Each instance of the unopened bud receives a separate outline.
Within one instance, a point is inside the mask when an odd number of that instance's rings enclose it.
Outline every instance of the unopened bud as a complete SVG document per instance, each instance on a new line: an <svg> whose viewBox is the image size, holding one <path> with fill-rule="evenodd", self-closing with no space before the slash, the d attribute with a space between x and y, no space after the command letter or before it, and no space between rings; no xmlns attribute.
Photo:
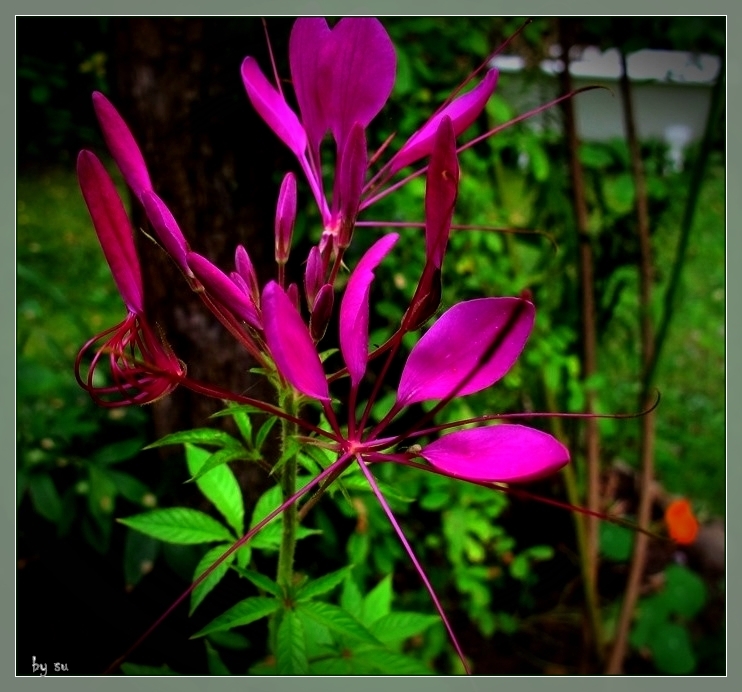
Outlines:
<svg viewBox="0 0 742 692"><path fill-rule="evenodd" d="M334 303L334 291L331 284L325 284L320 289L315 299L310 318L310 331L312 338L316 343L322 339L325 333L331 317Z"/></svg>
<svg viewBox="0 0 742 692"><path fill-rule="evenodd" d="M288 261L297 207L297 194L296 179L293 173L288 173L284 178L280 189L277 206L275 224L275 259L278 264L283 265Z"/></svg>

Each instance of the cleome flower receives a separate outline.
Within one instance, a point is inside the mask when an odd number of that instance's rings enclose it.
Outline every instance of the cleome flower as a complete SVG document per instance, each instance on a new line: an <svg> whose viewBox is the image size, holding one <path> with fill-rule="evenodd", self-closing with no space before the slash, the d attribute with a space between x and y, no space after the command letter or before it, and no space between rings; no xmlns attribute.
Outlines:
<svg viewBox="0 0 742 692"><path fill-rule="evenodd" d="M321 249L331 241L339 248L347 248L357 213L379 198L378 187L404 168L430 155L438 126L444 117L450 118L456 137L468 128L478 117L496 87L497 70L490 70L475 88L447 104L429 119L400 149L370 182L365 182L369 158L366 149L365 129L381 110L391 94L396 74L396 57L390 37L377 18L342 18L331 30L324 18L300 18L293 25L289 43L290 70L300 116L292 110L280 89L273 86L262 72L254 58L246 57L242 65L242 79L250 101L266 123L297 157L320 211L324 228ZM322 177L321 144L328 131L332 134L336 147L332 201L328 202Z"/></svg>
<svg viewBox="0 0 742 692"><path fill-rule="evenodd" d="M107 407L150 403L170 393L185 375L185 367L166 343L147 322L144 310L144 298L141 271L133 239L131 226L114 184L100 161L90 151L82 151L78 158L77 168L80 186L106 259L128 312L123 322L93 337L82 347L75 361L75 370L77 381L99 405ZM113 384L97 384L96 373L102 363L107 363ZM92 349L94 353L86 374L82 375L84 358Z"/></svg>

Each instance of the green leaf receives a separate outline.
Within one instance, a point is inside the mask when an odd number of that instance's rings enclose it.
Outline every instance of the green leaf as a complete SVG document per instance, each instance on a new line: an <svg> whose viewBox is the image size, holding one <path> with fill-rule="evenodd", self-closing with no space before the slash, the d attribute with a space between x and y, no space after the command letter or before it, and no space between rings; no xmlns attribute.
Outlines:
<svg viewBox="0 0 742 692"><path fill-rule="evenodd" d="M231 629L248 624L270 615L278 609L280 603L277 599L264 597L251 597L241 601L216 618L190 638L193 639L217 632Z"/></svg>
<svg viewBox="0 0 742 692"><path fill-rule="evenodd" d="M115 500L117 489L115 482L106 471L94 466L89 466L89 481L88 504L91 514L97 517L106 516L110 516L114 510Z"/></svg>
<svg viewBox="0 0 742 692"><path fill-rule="evenodd" d="M329 592L343 582L350 571L353 568L349 566L318 578L305 584L297 591L296 596L297 600L308 600Z"/></svg>
<svg viewBox="0 0 742 692"><path fill-rule="evenodd" d="M421 633L429 627L440 622L440 616L411 612L403 612L391 612L381 617L370 625L369 629L382 643L387 644L401 642Z"/></svg>
<svg viewBox="0 0 742 692"><path fill-rule="evenodd" d="M166 436L155 442L145 447L146 450L168 445L191 443L195 444L210 445L221 447L231 447L240 446L240 442L227 433L218 429L208 428L198 428L190 430L177 432Z"/></svg>
<svg viewBox="0 0 742 692"><path fill-rule="evenodd" d="M536 545L528 548L525 552L532 560L539 561L546 561L552 559L554 556L554 550L551 546L545 545Z"/></svg>
<svg viewBox="0 0 742 692"><path fill-rule="evenodd" d="M155 503L157 499L147 486L136 478L126 473L120 471L107 469L106 472L108 476L113 482L118 493L131 502L137 504L151 506Z"/></svg>
<svg viewBox="0 0 742 692"><path fill-rule="evenodd" d="M214 469L221 467L232 461L241 461L250 460L249 452L242 447L238 448L224 448L212 453L207 453L207 456L196 472L191 474L191 481L198 482L205 475Z"/></svg>
<svg viewBox="0 0 742 692"><path fill-rule="evenodd" d="M315 601L308 601L297 604L297 609L315 621L325 626L332 631L342 636L377 645L381 643L361 623L340 607L326 603Z"/></svg>
<svg viewBox="0 0 742 692"><path fill-rule="evenodd" d="M638 614L634 623L629 639L632 646L638 649L648 646L656 638L658 629L667 621L669 615L668 604L659 594L642 599L639 603L638 610Z"/></svg>
<svg viewBox="0 0 742 692"><path fill-rule="evenodd" d="M222 541L230 541L234 538L227 528L211 517L197 510L180 507L161 509L117 520L124 525L163 541L181 545L186 545Z"/></svg>
<svg viewBox="0 0 742 692"><path fill-rule="evenodd" d="M684 627L674 623L666 622L656 630L656 635L649 644L657 669L661 672L673 675L686 675L692 673L696 666L696 661L688 632Z"/></svg>
<svg viewBox="0 0 742 692"><path fill-rule="evenodd" d="M524 580L528 574L530 565L527 556L524 554L520 554L515 556L509 566L509 570L512 577L519 580Z"/></svg>
<svg viewBox="0 0 742 692"><path fill-rule="evenodd" d="M235 566L233 569L241 576L251 581L254 585L278 598L282 597L282 591L279 585L268 577L255 571Z"/></svg>
<svg viewBox="0 0 742 692"><path fill-rule="evenodd" d="M127 529L124 550L124 571L127 587L134 587L153 567L161 544L154 539L139 532Z"/></svg>
<svg viewBox="0 0 742 692"><path fill-rule="evenodd" d="M32 503L36 512L51 522L56 523L60 521L62 513L62 503L55 486L50 476L44 473L31 473L28 479L28 488Z"/></svg>
<svg viewBox="0 0 742 692"><path fill-rule="evenodd" d="M377 673L385 675L432 675L432 671L420 661L412 657L385 649L364 647L364 649L353 652L350 660L355 674L360 675L371 675Z"/></svg>
<svg viewBox="0 0 742 692"><path fill-rule="evenodd" d="M278 419L275 417L270 417L262 424L256 436L255 443L255 449L259 451L261 450L265 441Z"/></svg>
<svg viewBox="0 0 742 692"><path fill-rule="evenodd" d="M369 626L381 617L390 613L393 594L392 589L392 575L389 574L370 591L364 599L361 621L364 625Z"/></svg>
<svg viewBox="0 0 742 692"><path fill-rule="evenodd" d="M208 640L205 640L205 644L207 656L207 663L210 675L215 676L231 676L231 672L224 663L215 648L210 644Z"/></svg>
<svg viewBox="0 0 742 692"><path fill-rule="evenodd" d="M200 475L195 482L201 491L214 505L238 536L244 532L244 507L242 495L239 485L232 470L225 465L217 466L204 475L199 471L215 456L224 452L230 453L232 450L221 450L214 455L205 450L190 444L185 444L186 458L189 471L193 476Z"/></svg>
<svg viewBox="0 0 742 692"><path fill-rule="evenodd" d="M617 562L626 562L630 559L633 543L633 532L627 528L604 522L600 524L599 542L601 554L608 559Z"/></svg>
<svg viewBox="0 0 742 692"><path fill-rule="evenodd" d="M660 595L668 604L671 610L688 619L693 618L703 607L706 601L707 593L706 587L701 577L690 570L680 565L669 565L665 571L666 583L664 588Z"/></svg>
<svg viewBox="0 0 742 692"><path fill-rule="evenodd" d="M219 582L224 577L235 557L233 552L229 557L224 560L208 577L195 587L191 594L191 602L189 615L191 615L206 596ZM206 552L199 562L194 571L193 577L194 581L223 555L231 546L230 544L222 544L213 547Z"/></svg>
<svg viewBox="0 0 742 692"><path fill-rule="evenodd" d="M91 456L90 461L96 464L107 465L114 464L136 457L142 449L143 441L141 438L134 438L113 443L100 448Z"/></svg>
<svg viewBox="0 0 742 692"><path fill-rule="evenodd" d="M237 632L229 631L222 631L220 632L215 632L209 635L208 639L216 645L222 648L237 650L247 649L249 646L249 640L243 635Z"/></svg>
<svg viewBox="0 0 742 692"><path fill-rule="evenodd" d="M311 675L322 676L348 676L354 674L355 671L352 669L350 659L343 657L331 657L312 662L310 669Z"/></svg>
<svg viewBox="0 0 742 692"><path fill-rule="evenodd" d="M356 618L361 618L363 611L363 597L357 584L350 574L349 574L345 580L341 594L340 603L343 609Z"/></svg>
<svg viewBox="0 0 742 692"><path fill-rule="evenodd" d="M306 645L303 625L301 620L293 610L285 610L282 615L281 622L278 628L276 643L277 671L279 675L304 675L308 673L309 669L306 651Z"/></svg>
<svg viewBox="0 0 742 692"><path fill-rule="evenodd" d="M126 662L121 664L121 669L126 675L137 676L180 676L181 674L176 672L166 665L158 666L160 667L143 665Z"/></svg>
<svg viewBox="0 0 742 692"><path fill-rule="evenodd" d="M249 414L258 411L252 407L239 405L233 402L227 402L227 409L211 417L215 417L220 414L223 415L231 415L246 444L251 447L253 446L252 439L252 426Z"/></svg>

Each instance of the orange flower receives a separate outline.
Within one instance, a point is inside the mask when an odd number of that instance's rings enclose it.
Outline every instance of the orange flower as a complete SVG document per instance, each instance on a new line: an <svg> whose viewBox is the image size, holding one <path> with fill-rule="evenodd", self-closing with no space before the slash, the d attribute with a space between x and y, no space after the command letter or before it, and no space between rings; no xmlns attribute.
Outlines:
<svg viewBox="0 0 742 692"><path fill-rule="evenodd" d="M679 499L670 503L666 509L665 514L665 519L670 537L679 544L684 545L688 545L693 543L698 533L699 525L697 520L693 513L689 501L685 499Z"/></svg>

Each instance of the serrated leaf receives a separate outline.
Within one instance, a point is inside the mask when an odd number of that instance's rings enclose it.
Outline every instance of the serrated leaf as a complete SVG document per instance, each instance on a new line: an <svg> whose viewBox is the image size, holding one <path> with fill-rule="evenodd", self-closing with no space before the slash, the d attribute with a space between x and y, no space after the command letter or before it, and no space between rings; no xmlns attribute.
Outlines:
<svg viewBox="0 0 742 692"><path fill-rule="evenodd" d="M281 603L277 599L265 597L250 597L238 603L213 620L190 638L193 639L201 637L212 633L231 629L248 624L270 615L278 609Z"/></svg>
<svg viewBox="0 0 742 692"><path fill-rule="evenodd" d="M306 653L306 645L303 625L301 620L293 610L285 610L282 615L281 622L278 628L276 643L277 671L281 675L303 675L308 673L309 668Z"/></svg>
<svg viewBox="0 0 742 692"><path fill-rule="evenodd" d="M317 596L327 593L342 583L352 568L349 566L318 578L305 584L296 592L296 600L308 600Z"/></svg>
<svg viewBox="0 0 742 692"><path fill-rule="evenodd" d="M356 475L355 471L358 467L351 467L354 473L342 476L339 483L334 487L340 490L341 486L347 490L352 490L358 492L373 492L367 480L359 470ZM408 503L414 501L415 498L403 495L399 490L384 482L377 480L377 484L385 497Z"/></svg>
<svg viewBox="0 0 742 692"><path fill-rule="evenodd" d="M379 673L385 675L433 675L432 671L420 661L409 656L382 648L364 648L362 650L354 651L350 661L355 673L371 675Z"/></svg>
<svg viewBox="0 0 742 692"><path fill-rule="evenodd" d="M170 434L151 444L143 449L151 449L168 445L189 443L222 447L227 447L240 446L240 442L224 431L212 428L198 428L190 430L177 432Z"/></svg>
<svg viewBox="0 0 742 692"><path fill-rule="evenodd" d="M325 626L332 631L343 636L377 645L381 643L361 623L340 607L330 604L317 601L305 601L297 605L297 611L301 611L317 622Z"/></svg>
<svg viewBox="0 0 742 692"><path fill-rule="evenodd" d="M200 511L188 508L177 507L173 508L161 509L117 520L124 525L163 541L181 545L189 545L219 541L231 541L233 537L229 530L216 520Z"/></svg>
<svg viewBox="0 0 742 692"><path fill-rule="evenodd" d="M278 419L275 417L270 417L262 424L256 436L255 443L255 449L259 451L261 450L265 441Z"/></svg>
<svg viewBox="0 0 742 692"><path fill-rule="evenodd" d="M429 627L441 621L439 616L412 612L391 612L378 619L369 626L369 630L384 644L390 644L404 641L421 633Z"/></svg>
<svg viewBox="0 0 742 692"><path fill-rule="evenodd" d="M363 597L357 584L351 575L348 575L343 585L343 589L341 595L340 603L343 609L358 619L362 616L363 608Z"/></svg>
<svg viewBox="0 0 742 692"><path fill-rule="evenodd" d="M281 587L274 581L268 577L260 573L240 567L233 567L234 570L241 576L251 581L254 585L278 598L282 596Z"/></svg>
<svg viewBox="0 0 742 692"><path fill-rule="evenodd" d="M224 465L216 466L202 476L203 467L215 456L225 452L229 454L232 450L221 450L212 456L208 451L186 443L186 459L189 471L194 476L198 475L196 483L199 488L206 498L210 500L233 529L238 536L244 532L244 507L242 495L239 485L231 469Z"/></svg>
<svg viewBox="0 0 742 692"><path fill-rule="evenodd" d="M138 455L142 449L143 441L140 437L121 441L110 444L96 450L90 458L91 463L106 465L115 464L132 458Z"/></svg>
<svg viewBox="0 0 742 692"><path fill-rule="evenodd" d="M188 482L197 482L205 475L214 469L233 461L243 461L252 459L249 452L242 447L238 448L224 448L212 453L207 453L207 457L196 473L193 473Z"/></svg>
<svg viewBox="0 0 742 692"><path fill-rule="evenodd" d="M370 591L364 599L361 621L367 627L377 620L381 617L390 613L393 595L392 588L392 577L390 573Z"/></svg>
<svg viewBox="0 0 742 692"><path fill-rule="evenodd" d="M348 676L354 673L351 666L350 659L341 657L332 657L314 661L309 668L312 675L321 676Z"/></svg>
<svg viewBox="0 0 742 692"><path fill-rule="evenodd" d="M195 610L203 600L213 589L226 574L235 557L233 552L229 557L224 560L208 577L195 587L191 594L190 615L192 615ZM194 581L225 553L232 546L229 544L222 544L212 548L206 552L199 562L194 571L193 577Z"/></svg>
<svg viewBox="0 0 742 692"><path fill-rule="evenodd" d="M231 672L224 663L215 648L210 644L208 640L205 640L205 644L207 656L207 663L210 675L215 676L231 676Z"/></svg>
<svg viewBox="0 0 742 692"><path fill-rule="evenodd" d="M219 416L228 415L232 417L246 444L251 447L253 446L252 439L252 426L249 414L258 411L253 407L240 405L227 401L227 408L211 416L212 418Z"/></svg>
<svg viewBox="0 0 742 692"><path fill-rule="evenodd" d="M337 647L332 634L328 628L312 619L300 610L296 610L296 614L302 622L304 630L305 636L307 658L311 661L321 657L332 656L336 654Z"/></svg>

